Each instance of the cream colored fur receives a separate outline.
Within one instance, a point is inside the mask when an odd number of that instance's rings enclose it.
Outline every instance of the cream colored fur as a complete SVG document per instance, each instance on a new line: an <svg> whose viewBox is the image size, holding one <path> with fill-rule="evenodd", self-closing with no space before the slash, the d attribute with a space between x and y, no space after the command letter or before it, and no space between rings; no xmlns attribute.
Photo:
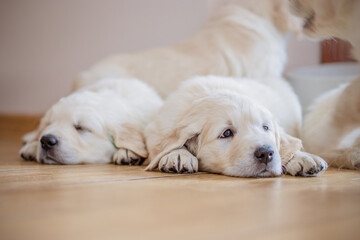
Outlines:
<svg viewBox="0 0 360 240"><path fill-rule="evenodd" d="M113 162L117 164L141 164L143 160L148 155L143 134L144 128L161 105L163 101L150 87L136 79L104 79L63 98L48 110L42 119L39 128L24 136L24 145L19 154L26 160L35 160L42 163L53 164L105 163ZM59 141L50 149L45 149L40 142L43 137L51 135Z"/></svg>
<svg viewBox="0 0 360 240"><path fill-rule="evenodd" d="M314 102L305 118L302 134L302 138L306 150L324 157L330 166L353 169L360 169L360 78L357 78L347 85L343 85L322 95ZM359 28L360 16L360 1L354 0L290 0L292 4L292 9L295 13L304 18L304 31L308 36L316 38L328 38L333 36L350 41L353 46L353 55L360 61L360 32Z"/></svg>
<svg viewBox="0 0 360 240"><path fill-rule="evenodd" d="M155 88L161 96L165 97L175 90L181 82L197 75L209 75L209 74L226 76L258 78L267 77L281 77L286 60L286 38L289 31L295 31L300 29L300 19L290 14L287 0L259 0L253 1L248 0L244 1L235 1L219 9L216 13L200 31L190 38L174 46L162 48L131 54L116 55L101 61L88 70L80 74L73 85L76 89L105 77L133 77L143 80Z"/></svg>
<svg viewBox="0 0 360 240"><path fill-rule="evenodd" d="M304 142L304 146L307 151L320 155L327 161L330 166L343 168L356 169L360 169L360 81L360 77L347 84L339 87L320 96L312 106L305 118L302 134L302 138Z"/></svg>
<svg viewBox="0 0 360 240"><path fill-rule="evenodd" d="M282 78L272 78L260 80L234 79L223 77L207 76L209 77L197 77L186 82L174 93L170 95L157 115L145 130L146 142L148 147L150 163L146 170L158 169L165 172L188 172L205 171L233 176L248 177L260 177L279 176L283 171L292 175L307 176L314 176L326 169L327 165L320 157L303 152L300 140L289 135L296 135L301 121L301 109L297 99L289 85ZM266 165L255 158L254 154L257 149L264 146L274 149L273 160ZM226 138L220 137L228 130L232 130L233 136Z"/></svg>

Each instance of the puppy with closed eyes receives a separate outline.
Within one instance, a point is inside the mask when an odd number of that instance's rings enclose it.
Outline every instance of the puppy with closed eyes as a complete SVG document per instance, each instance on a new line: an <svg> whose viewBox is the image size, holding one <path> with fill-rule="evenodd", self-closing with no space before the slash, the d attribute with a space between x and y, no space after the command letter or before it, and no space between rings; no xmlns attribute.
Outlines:
<svg viewBox="0 0 360 240"><path fill-rule="evenodd" d="M143 131L145 126L162 104L162 100L153 89L136 79L117 79L113 78L102 80L77 91L68 96L61 99L47 111L40 124L36 130L25 135L23 139L24 145L20 151L21 158L47 164L71 164L94 163L108 163L136 165L140 165L148 155L144 140Z"/></svg>
<svg viewBox="0 0 360 240"><path fill-rule="evenodd" d="M230 78L224 77L206 76L208 77L197 77L187 81L175 92L168 97L160 111L146 129L145 134L149 155L150 162L146 169L153 170L157 168L164 172L189 173L204 171L232 176L245 177L265 177L278 176L285 172L291 175L300 176L316 176L327 168L326 162L319 157L302 151L301 141L290 135L296 135L301 122L300 106L296 97L287 83L281 79L267 79L262 82L253 80L239 79L235 80Z"/></svg>

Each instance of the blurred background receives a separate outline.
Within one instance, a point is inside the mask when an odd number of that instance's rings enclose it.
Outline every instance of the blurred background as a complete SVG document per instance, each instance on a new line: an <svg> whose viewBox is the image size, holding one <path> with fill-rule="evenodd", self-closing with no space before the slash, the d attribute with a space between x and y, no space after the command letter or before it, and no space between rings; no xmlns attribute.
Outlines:
<svg viewBox="0 0 360 240"><path fill-rule="evenodd" d="M187 38L200 29L214 11L225 1L222 0L100 0L0 0L0 113L11 114L38 114L42 113L60 98L70 92L72 80L77 73L86 69L101 59L112 54L126 53L175 44ZM297 39L291 35L288 46L288 56L289 60L286 69L287 73L300 67L315 65L320 63L320 43L304 39Z"/></svg>

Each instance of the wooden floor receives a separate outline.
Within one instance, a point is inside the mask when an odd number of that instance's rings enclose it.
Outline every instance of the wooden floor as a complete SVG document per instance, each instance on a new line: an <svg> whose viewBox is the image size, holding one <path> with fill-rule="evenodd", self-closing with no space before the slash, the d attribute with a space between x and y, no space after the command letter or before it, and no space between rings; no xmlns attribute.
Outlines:
<svg viewBox="0 0 360 240"><path fill-rule="evenodd" d="M312 178L286 177L263 179L248 179L201 173L194 175L177 175L143 171L143 167L103 165L54 166L22 161L17 154L21 145L20 140L21 135L35 126L37 119L32 118L0 116L0 238L5 240L10 239L169 239L348 239L360 239L360 171L330 169L319 177Z"/></svg>

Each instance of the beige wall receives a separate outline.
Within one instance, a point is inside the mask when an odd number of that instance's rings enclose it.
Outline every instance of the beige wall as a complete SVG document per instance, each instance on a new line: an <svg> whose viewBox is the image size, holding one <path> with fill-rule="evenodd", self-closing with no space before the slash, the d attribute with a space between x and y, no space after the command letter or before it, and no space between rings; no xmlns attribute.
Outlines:
<svg viewBox="0 0 360 240"><path fill-rule="evenodd" d="M69 93L72 79L77 72L85 69L98 60L110 54L136 51L159 46L164 46L176 43L186 38L198 30L207 19L212 9L224 0L56 0L0 0L0 113L21 113L30 114L43 112L61 97ZM318 44L309 42L299 42L292 39L289 46L290 60L288 69L304 65L310 65L318 61Z"/></svg>

